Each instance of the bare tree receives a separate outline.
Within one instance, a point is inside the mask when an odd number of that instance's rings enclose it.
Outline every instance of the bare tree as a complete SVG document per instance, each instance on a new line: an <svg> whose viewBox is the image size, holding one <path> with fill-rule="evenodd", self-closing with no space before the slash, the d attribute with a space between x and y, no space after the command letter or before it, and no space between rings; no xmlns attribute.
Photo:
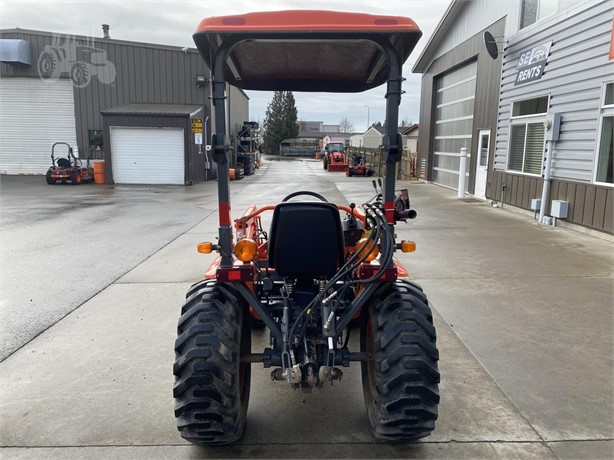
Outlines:
<svg viewBox="0 0 614 460"><path fill-rule="evenodd" d="M354 132L354 126L346 117L340 121L339 126L339 132L342 133L350 133Z"/></svg>
<svg viewBox="0 0 614 460"><path fill-rule="evenodd" d="M414 124L413 120L405 118L401 121L400 126L403 127L409 127L413 125Z"/></svg>

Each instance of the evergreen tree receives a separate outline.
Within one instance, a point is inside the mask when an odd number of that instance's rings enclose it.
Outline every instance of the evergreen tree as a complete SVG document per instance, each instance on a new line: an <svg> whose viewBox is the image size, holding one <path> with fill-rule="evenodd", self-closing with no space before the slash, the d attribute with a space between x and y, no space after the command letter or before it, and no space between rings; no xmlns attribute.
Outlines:
<svg viewBox="0 0 614 460"><path fill-rule="evenodd" d="M289 91L284 93L284 117L285 137L283 138L289 139L297 137L299 132L298 117L298 112L296 106L295 99L292 92Z"/></svg>
<svg viewBox="0 0 614 460"><path fill-rule="evenodd" d="M272 99L267 108L263 125L264 131L264 136L263 148L266 153L273 154L278 154L281 141L285 139L296 138L299 130L298 123L298 114L292 92L276 91Z"/></svg>

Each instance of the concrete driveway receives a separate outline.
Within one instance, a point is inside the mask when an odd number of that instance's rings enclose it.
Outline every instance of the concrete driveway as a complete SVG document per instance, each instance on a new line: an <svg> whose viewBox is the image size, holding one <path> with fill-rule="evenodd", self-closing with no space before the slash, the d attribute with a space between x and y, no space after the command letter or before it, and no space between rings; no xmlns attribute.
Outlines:
<svg viewBox="0 0 614 460"><path fill-rule="evenodd" d="M0 361L25 344L194 225L216 209L215 184L205 184L199 188L164 186L112 186L88 184L48 186L42 176L1 176L0 181L0 293L1 316L0 327Z"/></svg>
<svg viewBox="0 0 614 460"><path fill-rule="evenodd" d="M212 257L196 254L195 245L216 235L217 216L204 206L198 223L187 222L176 238L158 243L161 247L51 327L0 363L0 456L7 458L612 458L614 446L613 417L614 258L611 241L587 236L571 230L538 226L527 216L493 208L482 202L456 200L454 192L427 184L410 184L410 197L419 218L397 227L399 238L412 239L418 243L418 252L401 256L414 278L425 287L435 313L442 378L440 416L434 435L416 444L382 444L371 437L363 404L359 366L349 367L340 383L306 395L282 384L270 382L269 371L253 364L251 399L245 436L236 446L203 448L186 444L175 429L172 394L175 326L183 296L190 284L199 279ZM237 218L248 203L272 204L289 192L309 188L332 199L361 202L371 197L371 181L323 171L320 163L311 160L267 161L255 176L232 183L233 213ZM211 184L202 184L177 193L171 201L178 208L186 199L203 204L198 195L212 192ZM261 331L254 331L254 351L260 351L268 339Z"/></svg>

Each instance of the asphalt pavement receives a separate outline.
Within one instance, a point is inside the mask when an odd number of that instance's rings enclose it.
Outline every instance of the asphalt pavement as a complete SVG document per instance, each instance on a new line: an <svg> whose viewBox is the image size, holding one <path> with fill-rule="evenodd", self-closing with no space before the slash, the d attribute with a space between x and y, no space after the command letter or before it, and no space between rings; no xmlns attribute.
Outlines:
<svg viewBox="0 0 614 460"><path fill-rule="evenodd" d="M610 458L614 457L614 342L614 257L611 238L597 238L568 229L540 226L529 216L473 200L457 200L455 192L429 184L404 182L419 218L397 226L398 238L416 240L417 252L399 255L414 280L423 285L433 308L441 358L440 417L433 435L415 444L385 444L371 437L363 403L359 366L349 367L340 383L309 394L291 390L283 382L271 382L268 370L252 364L252 390L245 435L238 444L204 449L182 441L174 425L172 392L173 341L181 302L189 285L200 278L213 257L196 253L195 245L216 235L215 183L183 188L127 188L99 187L117 207L132 206L108 245L114 243L129 251L143 238L149 242L124 261L122 267L99 278L97 270L72 275L95 278L82 300L70 298L71 311L0 362L0 458ZM362 203L372 196L371 180L324 172L320 163L309 159L281 161L267 159L257 174L231 184L234 217L239 217L248 204L274 204L288 193L301 189L315 190L334 201ZM56 203L39 187L25 188L32 205L22 209L8 205L2 180L3 227L7 221L16 235L23 226L21 246L39 247L45 225L29 214L39 214L45 203ZM90 230L89 219L98 214L100 226L115 216L77 205L83 200L95 200L69 188L54 190L75 205L70 211L85 233ZM52 264L33 265L11 280L10 288L28 292L28 279L43 280ZM267 338L263 331L253 331L254 352L266 346ZM97 236L78 240L85 247L100 244ZM16 178L9 192L18 198L21 184ZM168 229L150 229L152 222L164 222ZM93 267L104 259L105 250L98 252ZM56 307L61 301L56 297L46 302ZM3 317L6 284L2 281ZM3 278L7 259L2 251Z"/></svg>

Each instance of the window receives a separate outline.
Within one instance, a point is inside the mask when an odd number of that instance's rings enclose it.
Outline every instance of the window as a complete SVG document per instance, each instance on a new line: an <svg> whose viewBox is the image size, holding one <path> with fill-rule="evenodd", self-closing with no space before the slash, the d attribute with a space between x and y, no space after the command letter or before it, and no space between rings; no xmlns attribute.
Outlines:
<svg viewBox="0 0 614 460"><path fill-rule="evenodd" d="M547 113L549 96L543 96L536 98L514 102L512 109L512 122L510 130L510 139L508 163L508 170L531 174L541 174L544 154L544 117Z"/></svg>
<svg viewBox="0 0 614 460"><path fill-rule="evenodd" d="M547 16L557 12L559 4L559 0L522 0L522 15L520 28L522 29L542 19Z"/></svg>
<svg viewBox="0 0 614 460"><path fill-rule="evenodd" d="M614 123L614 82L606 84L603 96L603 106L601 111L599 141L597 145L597 153L595 177L595 182L610 184L614 184L613 173Z"/></svg>
<svg viewBox="0 0 614 460"><path fill-rule="evenodd" d="M546 114L548 110L548 96L545 96L536 98L522 101L514 102L513 107L512 117L525 116L529 115L542 114Z"/></svg>

